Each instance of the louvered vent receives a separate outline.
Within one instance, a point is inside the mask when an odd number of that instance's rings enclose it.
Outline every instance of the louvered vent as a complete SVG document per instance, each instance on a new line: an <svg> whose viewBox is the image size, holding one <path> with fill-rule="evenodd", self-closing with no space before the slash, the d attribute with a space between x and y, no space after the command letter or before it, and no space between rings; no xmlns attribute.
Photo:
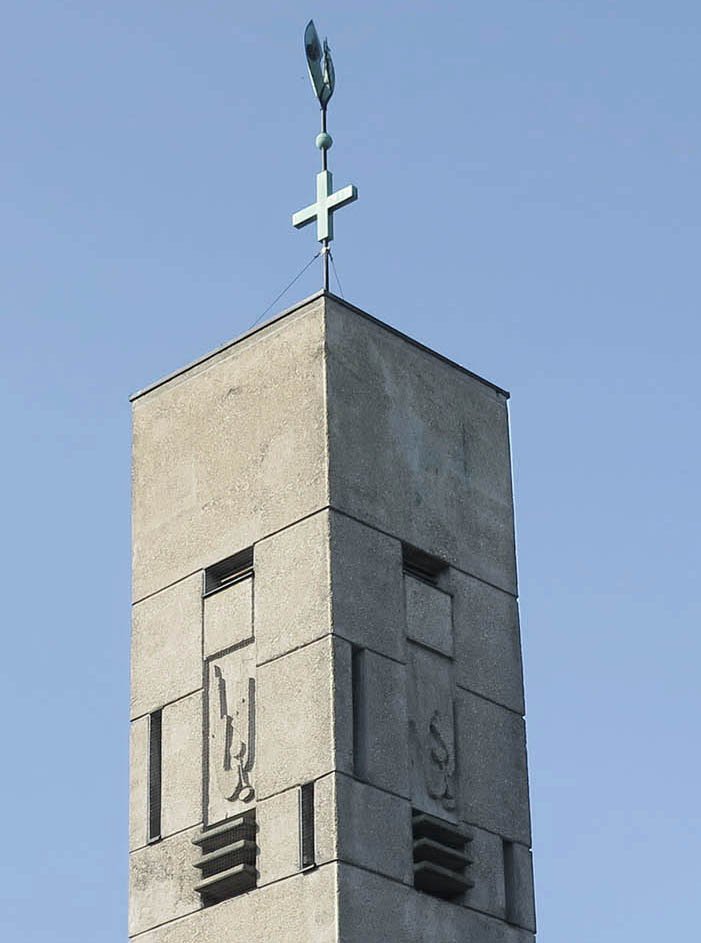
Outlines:
<svg viewBox="0 0 701 943"><path fill-rule="evenodd" d="M201 894L204 904L212 904L256 888L256 834L255 811L251 811L203 833L192 841L201 848L202 856L194 865L200 870L202 879L194 889Z"/></svg>
<svg viewBox="0 0 701 943"><path fill-rule="evenodd" d="M402 544L403 572L430 585L437 586L441 575L447 568L447 563L407 544Z"/></svg>
<svg viewBox="0 0 701 943"><path fill-rule="evenodd" d="M414 886L420 890L445 899L455 898L474 884L465 874L470 861L466 851L467 844L472 840L472 836L458 826L422 812L414 811L412 819L413 836Z"/></svg>
<svg viewBox="0 0 701 943"><path fill-rule="evenodd" d="M249 577L253 575L253 548L249 547L218 563L206 569L204 573L204 581L203 594L208 595Z"/></svg>

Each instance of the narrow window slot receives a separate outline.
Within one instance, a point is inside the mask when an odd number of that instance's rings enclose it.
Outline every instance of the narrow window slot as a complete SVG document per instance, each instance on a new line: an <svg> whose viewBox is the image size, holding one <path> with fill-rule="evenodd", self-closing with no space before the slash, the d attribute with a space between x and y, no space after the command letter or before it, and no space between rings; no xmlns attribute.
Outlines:
<svg viewBox="0 0 701 943"><path fill-rule="evenodd" d="M365 780L367 776L366 749L367 740L366 721L366 655L365 650L353 645L351 660L352 719L353 723L352 735L353 739L353 771L356 778Z"/></svg>
<svg viewBox="0 0 701 943"><path fill-rule="evenodd" d="M300 860L302 869L307 869L315 866L315 821L314 798L314 782L304 783L300 788Z"/></svg>
<svg viewBox="0 0 701 943"><path fill-rule="evenodd" d="M506 918L507 922L514 922L515 871L514 848L513 842L502 839L504 873L505 903Z"/></svg>
<svg viewBox="0 0 701 943"><path fill-rule="evenodd" d="M149 721L149 750L148 773L148 842L153 842L159 840L161 836L162 775L162 711L158 710L150 714Z"/></svg>

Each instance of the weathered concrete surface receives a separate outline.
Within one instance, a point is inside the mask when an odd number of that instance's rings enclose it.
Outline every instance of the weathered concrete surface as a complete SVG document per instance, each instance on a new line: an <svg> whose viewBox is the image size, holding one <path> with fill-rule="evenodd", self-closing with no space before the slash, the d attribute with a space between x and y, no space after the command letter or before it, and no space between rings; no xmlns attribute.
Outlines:
<svg viewBox="0 0 701 943"><path fill-rule="evenodd" d="M258 885L262 886L292 876L300 871L300 842L299 787L293 787L283 792L257 803L256 812L256 820L258 831Z"/></svg>
<svg viewBox="0 0 701 943"><path fill-rule="evenodd" d="M458 689L456 720L458 741L460 745L460 768L461 812L466 821L496 832L504 837L531 846L530 821L524 721L519 715L468 692Z"/></svg>
<svg viewBox="0 0 701 943"><path fill-rule="evenodd" d="M389 879L346 864L340 864L339 869L339 943L444 943L532 943L533 937L531 933L451 902L444 901Z"/></svg>
<svg viewBox="0 0 701 943"><path fill-rule="evenodd" d="M329 523L328 512L322 511L256 544L255 551L255 616L258 658L259 662L266 662L323 636L331 632L331 599L330 576Z"/></svg>
<svg viewBox="0 0 701 943"><path fill-rule="evenodd" d="M524 713L524 703L518 609L515 597L458 571L450 567L448 580L453 597L453 615L455 630L455 658L457 683L470 690L506 706L520 713Z"/></svg>
<svg viewBox="0 0 701 943"><path fill-rule="evenodd" d="M250 577L208 596L203 600L204 614L204 657L213 655L251 639L253 635L253 578Z"/></svg>
<svg viewBox="0 0 701 943"><path fill-rule="evenodd" d="M357 742L353 739L353 710L351 646L340 639L337 643L339 655L335 677L336 689L338 768L355 774L358 778L386 790L409 797L408 716L406 670L404 665L366 649L360 650L358 688L356 692L358 717Z"/></svg>
<svg viewBox="0 0 701 943"><path fill-rule="evenodd" d="M329 864L322 867L252 891L158 928L141 936L144 943L240 943L341 943L337 931L337 865Z"/></svg>
<svg viewBox="0 0 701 943"><path fill-rule="evenodd" d="M331 505L505 589L515 591L515 557L507 411L504 395L331 299L326 305L326 324L330 483Z"/></svg>
<svg viewBox="0 0 701 943"><path fill-rule="evenodd" d="M148 820L148 761L149 739L149 717L142 717L131 722L130 729L130 790L129 813L129 850L143 846L147 842Z"/></svg>
<svg viewBox="0 0 701 943"><path fill-rule="evenodd" d="M143 395L135 404L134 548L134 653L131 828L132 860L131 930L147 943L211 943L245 936L246 943L426 943L532 943L532 882L521 676L506 401L502 393L334 300L318 299ZM240 653L255 633L257 795L259 889L201 910L190 827L200 820L202 793L211 783L202 769L202 662L230 649ZM453 903L440 900L412 888L409 720L420 717L423 738L415 768L414 803L444 817L471 823L474 887ZM145 848L148 732L146 712L163 706L163 830L172 837ZM255 578L202 600L202 569L254 544ZM299 784L315 780L316 869L299 873ZM402 540L442 559L447 565L438 591L402 574ZM455 809L446 807L436 769L425 761L444 744L455 753ZM502 835L515 843L506 888ZM353 708L353 645L356 651L356 721ZM215 818L230 812L225 796Z"/></svg>
<svg viewBox="0 0 701 943"><path fill-rule="evenodd" d="M131 688L131 716L135 717L159 709L164 705L188 694L202 686L202 623L201 574L195 574L172 585L134 605L132 615Z"/></svg>
<svg viewBox="0 0 701 943"><path fill-rule="evenodd" d="M196 857L196 850L192 843L192 838L201 831L198 827L171 837L154 845L146 846L130 854L129 901L129 935L135 935L165 922L200 909L201 905L199 896L194 890L196 871L192 864Z"/></svg>
<svg viewBox="0 0 701 943"><path fill-rule="evenodd" d="M466 891L462 899L464 905L492 915L500 919L505 919L504 863L503 859L502 840L500 836L471 825L469 830L473 837L469 845L469 855L472 860L469 870L470 877L474 882L474 886Z"/></svg>
<svg viewBox="0 0 701 943"><path fill-rule="evenodd" d="M401 542L342 514L332 513L330 517L332 607L334 632L359 646L369 648L399 660L405 660L405 649L401 569L402 565Z"/></svg>
<svg viewBox="0 0 701 943"><path fill-rule="evenodd" d="M207 567L329 503L327 490L323 303L320 299L230 347L138 399L133 403L133 593L137 600L197 570Z"/></svg>
<svg viewBox="0 0 701 943"><path fill-rule="evenodd" d="M410 843L407 839L411 834L411 804L407 801L341 774L333 776L338 820L338 858L342 861L353 864L409 884L413 884L413 869Z"/></svg>
<svg viewBox="0 0 701 943"><path fill-rule="evenodd" d="M258 757L256 771L257 795L262 798L319 777L335 769L334 722L333 648L336 643L327 637L258 667Z"/></svg>
<svg viewBox="0 0 701 943"><path fill-rule="evenodd" d="M162 715L162 818L161 835L165 837L202 822L202 693L198 692L164 707Z"/></svg>
<svg viewBox="0 0 701 943"><path fill-rule="evenodd" d="M453 657L453 616L451 595L438 588L407 575L404 579L407 637L448 656Z"/></svg>
<svg viewBox="0 0 701 943"><path fill-rule="evenodd" d="M512 843L505 847L505 875L507 890L507 919L512 923L535 932L536 924L532 857L530 850L526 847L517 843Z"/></svg>

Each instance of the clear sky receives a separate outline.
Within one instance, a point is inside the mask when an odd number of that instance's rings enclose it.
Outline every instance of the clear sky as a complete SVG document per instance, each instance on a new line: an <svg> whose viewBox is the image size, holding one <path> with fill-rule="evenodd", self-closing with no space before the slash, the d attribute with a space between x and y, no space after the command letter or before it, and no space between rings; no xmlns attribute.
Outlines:
<svg viewBox="0 0 701 943"><path fill-rule="evenodd" d="M3 744L0 938L25 943L120 943L126 938L126 866L129 565L129 393L245 330L315 252L314 233L292 230L289 215L312 200L317 161L317 112L305 71L301 33L310 14L332 42L338 81L330 118L335 184L357 183L360 201L337 216L335 253L346 298L511 391L512 421L538 908L541 943L611 943L690 939L698 932L699 824L699 460L698 419L701 7L690 0L504 0L500 2L228 2L169 0L11 0L3 8L0 127L2 374L4 645L1 665ZM320 287L315 265L277 307L281 309Z"/></svg>

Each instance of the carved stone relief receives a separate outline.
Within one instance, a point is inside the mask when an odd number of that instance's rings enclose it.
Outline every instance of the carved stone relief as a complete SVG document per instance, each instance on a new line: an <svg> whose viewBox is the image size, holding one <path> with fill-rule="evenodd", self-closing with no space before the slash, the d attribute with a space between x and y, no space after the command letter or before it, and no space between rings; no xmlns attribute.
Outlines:
<svg viewBox="0 0 701 943"><path fill-rule="evenodd" d="M455 741L454 705L452 688L451 665L447 658L410 643L409 711L412 800L416 807L444 818L456 819L457 769Z"/></svg>
<svg viewBox="0 0 701 943"><path fill-rule="evenodd" d="M239 813L250 807L255 797L255 783L254 779L256 746L255 699L255 647L251 645L211 660L208 665L207 822L211 824Z"/></svg>

